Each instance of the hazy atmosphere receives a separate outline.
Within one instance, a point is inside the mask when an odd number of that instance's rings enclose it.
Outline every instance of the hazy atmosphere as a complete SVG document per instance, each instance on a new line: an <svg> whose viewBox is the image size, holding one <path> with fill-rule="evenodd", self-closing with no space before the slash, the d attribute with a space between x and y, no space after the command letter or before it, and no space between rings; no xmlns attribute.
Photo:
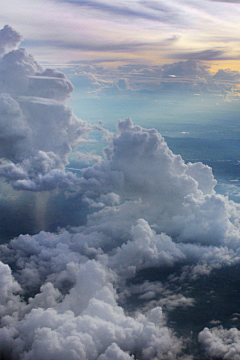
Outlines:
<svg viewBox="0 0 240 360"><path fill-rule="evenodd" d="M0 360L240 360L240 139L240 31L240 2L219 0L118 1L100 0L10 0L2 4L0 20L0 294Z"/></svg>

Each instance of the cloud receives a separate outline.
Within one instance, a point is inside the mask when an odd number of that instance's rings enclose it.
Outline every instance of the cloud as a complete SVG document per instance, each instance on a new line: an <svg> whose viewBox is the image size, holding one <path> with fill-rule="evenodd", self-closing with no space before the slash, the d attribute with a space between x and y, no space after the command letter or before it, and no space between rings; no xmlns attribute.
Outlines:
<svg viewBox="0 0 240 360"><path fill-rule="evenodd" d="M64 103L70 96L73 86L63 73L50 69L43 70L39 64L35 61L32 55L28 55L25 49L20 48L4 55L0 63L0 110L1 116L0 125L1 133L0 156L5 159L1 167L1 175L11 182L15 180L14 186L19 189L39 191L44 189L49 190L61 183L66 187L72 182L76 182L73 174L65 173L64 166L67 162L67 156L80 139L95 127L77 118L73 113L71 108ZM12 37L5 37L5 45L11 47L13 43ZM4 31L9 31L10 35L16 32L7 26Z"/></svg>
<svg viewBox="0 0 240 360"><path fill-rule="evenodd" d="M55 70L44 70L23 48L4 55L0 64L2 84L0 99L1 159L0 176L5 179L16 189L41 192L40 197L44 203L44 195L56 188L70 198L69 202L78 206L78 226L60 229L55 233L42 231L38 234L31 235L23 234L0 246L0 313L1 317L0 336L0 357L16 359L100 359L156 359L172 360L193 358L184 354L184 347L190 339L178 338L167 324L166 315L177 308L194 307L194 299L183 293L169 291L168 286L171 281L186 284L210 273L215 268L240 264L240 206L215 192L216 181L213 176L211 168L201 163L185 163L181 156L173 153L157 129L148 129L133 124L130 118L118 121L117 130L114 134L103 130L107 144L103 158L94 157L92 153L75 153L83 160L97 162L81 170L79 176L65 169L72 148L87 141L84 137L88 132L99 127L91 125L77 118L65 103L73 88L68 79L61 73ZM157 67L124 68L119 70L131 73L157 74L164 79L179 77L205 81L213 79L207 66L193 60ZM209 356L227 356L230 360L238 341L238 331L204 329L198 336ZM239 77L237 72L217 72L216 81L234 81ZM150 274L156 272L163 273L167 269L164 283L149 281ZM119 91L126 91L129 83L123 77L114 83ZM65 198L63 204L65 217L72 216L72 207L67 207ZM232 347L228 341L233 338Z"/></svg>
<svg viewBox="0 0 240 360"><path fill-rule="evenodd" d="M174 311L177 308L181 308L194 307L196 301L192 298L186 297L180 293L176 293L170 289L169 282L166 285L158 281L151 281L147 280L139 284L132 284L129 286L124 285L124 289L120 296L126 301L126 297L133 297L137 295L137 299L144 305L144 311L148 311L152 308L158 306L162 306L163 312L167 311L168 315L170 311Z"/></svg>
<svg viewBox="0 0 240 360"><path fill-rule="evenodd" d="M230 82L235 83L239 82L240 77L240 73L238 71L234 71L228 70L219 69L218 72L212 77L217 81Z"/></svg>
<svg viewBox="0 0 240 360"><path fill-rule="evenodd" d="M160 94L165 96L171 94L179 96L190 94L202 94L221 95L229 98L229 94L236 94L238 97L239 89L235 86L240 72L220 69L215 75L211 73L208 66L199 60L191 59L189 60L176 62L159 66L152 66L145 64L135 64L119 66L117 71L110 71L104 67L97 66L93 64L89 65L75 66L75 75L66 69L79 92L81 92L87 88L89 96L99 96L116 97L138 98L143 96L151 98ZM81 94L86 97L86 92Z"/></svg>
<svg viewBox="0 0 240 360"><path fill-rule="evenodd" d="M5 92L10 94L14 96L18 95L22 95L26 93L29 81L29 76L35 75L36 72L41 72L42 70L41 66L34 60L33 56L28 54L25 49L21 48L17 50L14 50L4 55L0 63L0 80L1 92Z"/></svg>
<svg viewBox="0 0 240 360"><path fill-rule="evenodd" d="M20 34L13 29L8 25L5 25L3 29L0 30L0 55L2 55L10 50L11 50L17 47L19 44L22 38Z"/></svg>
<svg viewBox="0 0 240 360"><path fill-rule="evenodd" d="M186 260L184 253L173 243L171 238L164 234L158 235L153 231L145 220L139 219L137 225L132 230L132 240L121 246L121 248L117 248L115 255L110 258L110 267L114 268L116 272L124 273L125 276L134 276L136 272L141 269L153 267L158 267L173 266L176 261L181 262Z"/></svg>
<svg viewBox="0 0 240 360"><path fill-rule="evenodd" d="M240 3L240 1L238 0L207 0L210 1L218 2L231 3Z"/></svg>
<svg viewBox="0 0 240 360"><path fill-rule="evenodd" d="M193 52L177 53L171 55L171 58L176 59L195 60L201 60L205 61L216 60L225 59L227 58L223 56L226 52L223 50L217 50L207 49L209 50L205 50L197 52Z"/></svg>
<svg viewBox="0 0 240 360"><path fill-rule="evenodd" d="M64 74L60 72L53 69L46 69L45 71L38 73L34 76L29 77L29 85L28 89L27 94L38 97L47 98L51 98L55 99L59 101L64 101L68 99L73 91L73 87L71 83Z"/></svg>
<svg viewBox="0 0 240 360"><path fill-rule="evenodd" d="M106 150L107 160L101 164L85 170L81 182L82 189L89 188L96 193L112 191L119 194L122 199L130 199L136 201L141 197L142 204L131 206L138 206L142 213L147 221L156 224L157 229L177 238L181 241L198 238L214 241L224 239L226 229L228 228L227 209L223 198L215 194L213 189L216 183L209 168L200 164L185 164L180 156L176 156L170 151L161 135L154 129L149 130L133 125L130 119L118 123L119 133L114 136L112 144ZM215 222L215 208L219 209L217 217L220 222ZM207 220L208 226L202 227L201 222ZM192 231L189 221L192 217ZM208 184L204 180L205 175L208 179ZM205 212L208 207L208 216ZM99 217L105 214L100 212ZM119 217L122 212L118 211ZM122 211L131 211L125 209Z"/></svg>
<svg viewBox="0 0 240 360"><path fill-rule="evenodd" d="M101 44L94 39L86 41L85 39L76 39L73 43L73 41L54 40L54 41L50 40L40 41L42 40L36 41L37 40L32 41L28 41L28 47L33 45L41 47L47 46L52 47L58 47L66 50L68 49L91 52L101 52L106 53L104 52L118 53L127 52L127 53L136 51L143 48L150 46L148 42L140 41L131 41L133 42L125 41L121 41L117 43L113 40L109 40L107 44L103 42Z"/></svg>
<svg viewBox="0 0 240 360"><path fill-rule="evenodd" d="M106 160L83 171L83 178L77 178L68 173L73 187L77 185L86 203L92 207L99 207L103 209L90 215L85 226L75 229L76 234L54 237L53 256L47 245L48 233L38 238L37 244L43 243L43 254L47 251L50 257L55 256L55 247L66 247L65 253L69 253L58 271L66 272L66 265L77 250L77 256L99 256L104 258L103 252L115 251L108 259L108 267L125 277L132 276L139 270L153 266L158 267L172 266L177 263L185 264L200 261L206 261L210 264L223 264L229 261L233 263L239 260L238 245L239 229L234 223L238 217L238 207L233 203L228 201L222 196L215 194L214 188L216 184L210 168L201 163L185 164L180 156L174 155L168 148L164 140L156 130L149 130L133 125L131 120L119 121L119 133L115 135L106 151ZM41 153L38 158L33 158L29 169L37 168L37 174L42 174L43 187L37 175L32 174L39 189L51 189L51 184L59 183L58 173L50 169L56 167L55 163L56 159L47 157L45 153ZM14 263L27 264L29 254L24 255L21 243L28 239L22 236L21 240L11 242L10 246ZM36 250L37 257L32 256L32 268L36 274L42 250ZM20 173L23 179L12 184L30 187L31 182L24 179L25 174ZM44 270L43 275L35 276L36 279L47 278L53 270ZM16 170L6 167L10 177L14 178ZM21 269L19 280L22 286L26 280L20 280L24 275ZM9 254L5 245L2 250L2 254ZM48 259L47 269L51 264ZM138 252L138 257L132 256ZM30 247L26 245L26 251Z"/></svg>
<svg viewBox="0 0 240 360"><path fill-rule="evenodd" d="M124 352L120 349L116 343L112 343L107 349L104 354L100 355L99 360L110 360L114 358L114 359L119 360L130 360L134 358L133 355L131 357L128 353Z"/></svg>
<svg viewBox="0 0 240 360"><path fill-rule="evenodd" d="M209 67L199 62L194 59L190 59L186 61L182 61L171 64L166 64L162 66L163 72L162 77L166 77L171 75L175 75L176 77L195 78L206 78L210 77L210 74Z"/></svg>
<svg viewBox="0 0 240 360"><path fill-rule="evenodd" d="M131 19L137 18L156 21L161 22L169 22L173 21L177 14L173 14L170 7L168 7L163 3L159 5L154 2L148 3L144 1L140 1L132 6L128 3L124 2L117 4L119 5L114 5L107 1L72 0L68 1L69 2L74 5L83 7L87 7L91 9L97 10L114 15L118 17L130 18Z"/></svg>
<svg viewBox="0 0 240 360"><path fill-rule="evenodd" d="M58 303L60 294L51 286L47 283L41 290L41 294L39 294L26 305L22 312L26 314L16 325L12 322L13 314L7 316L1 320L9 327L0 329L1 349L6 356L24 355L25 359L60 358L76 359L76 357L83 359L101 358L108 359L111 353L117 358L121 355L125 359L131 359L130 353L141 357L151 359L156 358L175 359L181 350L182 344L164 324L161 308L152 309L148 316L140 315L134 318L125 315L122 309L116 303L116 294L112 286L108 281L110 277L104 267L94 261L88 261L85 265L81 265L77 273L76 284L62 302ZM11 294L5 294L6 301L10 298Z"/></svg>
<svg viewBox="0 0 240 360"><path fill-rule="evenodd" d="M0 154L2 158L7 158L11 160L20 160L24 157L26 149L32 145L30 143L31 129L28 124L21 108L18 102L12 98L9 94L5 93L0 93L0 104L1 118L0 123L1 133L0 138L1 136Z"/></svg>
<svg viewBox="0 0 240 360"><path fill-rule="evenodd" d="M240 352L239 348L240 340L239 329L234 328L227 330L220 326L215 328L210 329L206 328L199 333L198 340L203 346L207 354L213 357L219 358L223 358L227 360L236 359L240 359Z"/></svg>
<svg viewBox="0 0 240 360"><path fill-rule="evenodd" d="M26 39L24 45L28 47L31 52L38 53L42 62L62 65L70 60L89 59L88 53L89 49L96 50L92 55L97 61L101 61L102 55L107 52L103 49L108 48L108 57L114 60L118 47L125 53L119 55L123 60L129 57L129 52L134 51L132 60L136 59L136 52L142 58L153 63L160 55L159 62L163 63L163 59L176 52L175 39L183 39L177 45L179 50L180 45L185 53L189 49L198 52L203 43L209 42L208 49L214 49L216 45L216 34L219 35L218 49L223 47L224 39L234 37L236 33L233 22L226 20L235 16L237 22L237 12L231 12L223 2L218 2L219 6L218 12L211 6L212 2L203 2L200 6L193 1L175 1L167 4L163 1L135 1L131 2L121 1L113 4L108 0L96 1L56 1L36 0L33 4L30 0L25 0L24 8L18 8L16 0L12 0L3 10L2 19L10 22L14 26L19 27L21 32L25 32ZM225 55L230 58L235 57L230 48ZM34 20L39 15L41 20L37 25ZM96 43L95 36L96 28L98 35L98 43ZM207 30L204 26L207 20L210 24ZM131 38L129 38L129 26L131 26ZM64 49L71 49L71 52L61 51ZM115 53L111 54L111 47ZM196 35L193 39L192 32ZM124 44L128 45L124 49Z"/></svg>

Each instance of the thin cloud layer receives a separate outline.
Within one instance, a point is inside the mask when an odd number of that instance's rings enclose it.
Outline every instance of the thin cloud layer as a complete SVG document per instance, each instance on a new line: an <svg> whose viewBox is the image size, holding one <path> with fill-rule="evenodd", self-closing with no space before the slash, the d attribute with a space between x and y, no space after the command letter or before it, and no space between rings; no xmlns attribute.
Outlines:
<svg viewBox="0 0 240 360"><path fill-rule="evenodd" d="M236 360L240 359L240 349L239 344L240 340L239 331L235 328L227 330L221 327L215 328L210 329L206 328L199 334L199 340L203 345L208 355L215 358L223 358L227 360L236 359Z"/></svg>

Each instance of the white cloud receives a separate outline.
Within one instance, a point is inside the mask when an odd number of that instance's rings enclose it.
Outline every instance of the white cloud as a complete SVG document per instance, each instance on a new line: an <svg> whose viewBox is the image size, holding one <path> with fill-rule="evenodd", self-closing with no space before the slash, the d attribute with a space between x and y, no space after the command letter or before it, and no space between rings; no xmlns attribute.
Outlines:
<svg viewBox="0 0 240 360"><path fill-rule="evenodd" d="M11 322L10 315L6 320L8 327L0 329L0 338L4 340L5 346L1 346L3 351L10 356L22 356L26 359L57 359L87 359L100 358L107 359L112 353L117 356L124 355L124 359L131 359L129 353L135 354L144 359L153 359L157 356L160 359L174 360L181 351L182 344L164 324L161 308L154 308L147 317L141 314L133 318L125 315L123 309L117 305L115 292L112 286L108 281L108 273L102 266L94 261L90 261L80 267L77 276L76 285L59 305L56 300L60 296L49 284L42 288L42 294L35 297L25 308L25 316L18 322Z"/></svg>
<svg viewBox="0 0 240 360"><path fill-rule="evenodd" d="M240 360L240 337L238 329L234 328L228 330L221 327L209 329L207 328L200 332L198 337L199 341L203 346L207 354L212 357L216 358L220 358L228 360Z"/></svg>
<svg viewBox="0 0 240 360"><path fill-rule="evenodd" d="M110 264L109 265L118 272L122 273L126 276L134 276L136 271L145 268L156 267L173 266L176 261L184 261L186 258L184 254L172 240L170 237L164 234L157 235L150 227L146 220L140 219L137 224L132 230L132 234L133 240L129 241L116 250L116 254L109 259Z"/></svg>

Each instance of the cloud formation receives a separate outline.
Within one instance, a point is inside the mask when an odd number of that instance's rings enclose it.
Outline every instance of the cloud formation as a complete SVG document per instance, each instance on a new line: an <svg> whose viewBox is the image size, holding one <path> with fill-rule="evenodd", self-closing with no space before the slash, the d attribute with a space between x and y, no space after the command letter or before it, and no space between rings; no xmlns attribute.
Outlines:
<svg viewBox="0 0 240 360"><path fill-rule="evenodd" d="M73 69L65 69L76 86L78 92L82 96L86 97L86 88L88 91L88 97L98 96L137 99L140 97L152 99L156 98L160 95L166 96L171 95L180 96L199 94L203 96L207 94L213 98L220 95L225 99L230 94L238 96L239 92L237 85L240 73L237 71L219 69L216 73L212 73L209 66L201 61L207 59L203 57L208 57L215 56L216 52L212 50L208 52L202 52L194 56L187 54L179 58L187 59L184 61L180 61L169 64L151 66L148 64L136 64L119 66L117 70L112 71L103 66L95 64L72 64ZM213 99L214 104L216 99Z"/></svg>
<svg viewBox="0 0 240 360"><path fill-rule="evenodd" d="M15 27L19 27L21 32L25 32L26 41L24 45L29 47L31 52L40 54L40 61L50 63L53 67L55 63L61 66L68 61L83 59L87 61L94 59L98 61L105 57L116 60L116 52L123 63L130 63L126 59L138 63L140 57L145 62L156 63L156 59L159 59L159 64L163 64L165 59L177 53L188 53L190 48L195 53L200 51L220 51L223 47L226 51L225 58L230 59L240 58L237 48L238 39L237 35L238 1L218 1L218 12L214 6L214 2L204 1L200 4L193 0L183 1L176 0L167 3L163 1L144 1L138 0L130 1L122 0L115 3L105 0L77 1L79 0L65 1L60 0L56 1L37 0L33 3L29 0L24 0L24 6L19 8L17 0L11 0L3 9L2 16L2 21L7 21ZM232 39L232 45L226 48L224 44L227 39ZM35 18L39 16L42 20L36 23ZM89 51L93 52L89 60ZM62 51L70 48L72 51ZM96 33L98 34L96 42ZM216 42L216 33L218 37ZM205 26L207 22L209 26Z"/></svg>
<svg viewBox="0 0 240 360"><path fill-rule="evenodd" d="M102 210L90 215L86 224L70 232L65 231L57 235L43 232L32 237L24 234L1 247L1 260L15 269L13 279L8 265L2 265L3 272L2 325L3 353L13 357L22 353L26 359L75 357L89 359L101 357L106 358L113 354L118 358L120 354L128 359L132 356L143 359L178 359L183 345L166 326L161 308L155 306L148 315L140 314L135 317L128 317L117 303L116 288L141 270L149 268L170 268L177 264L206 264L210 267L239 263L239 252L238 205L214 193L215 182L210 168L200 163L186 164L169 150L164 140L156 130L149 130L133 125L129 118L118 123L118 134L113 136L106 151L106 159L103 163L87 168L80 180L81 191L91 200L101 204ZM158 303L170 310L177 306L193 306L192 301L182 297L171 296L162 299ZM158 290L154 284L152 290L144 288L141 299L151 299ZM193 277L204 273L199 265L188 273ZM24 292L28 298L28 302L21 301L18 292ZM59 344L53 350L51 344ZM159 232L153 230L149 224Z"/></svg>
<svg viewBox="0 0 240 360"><path fill-rule="evenodd" d="M20 34L7 25L5 25L3 29L0 30L0 55L2 55L10 50L11 50L17 47L19 44L22 38Z"/></svg>
<svg viewBox="0 0 240 360"><path fill-rule="evenodd" d="M176 15L171 11L171 7L166 6L166 4L162 1L159 5L155 2L149 2L141 1L131 4L124 1L119 3L115 5L108 1L71 0L69 2L77 6L86 7L92 9L99 10L102 12L121 17L132 19L136 18L139 19L151 20L159 22L174 22Z"/></svg>
<svg viewBox="0 0 240 360"><path fill-rule="evenodd" d="M221 327L211 329L205 328L199 335L199 341L204 347L208 355L215 358L230 360L236 359L236 360L240 359L240 349L239 345L240 341L239 329L233 328L228 330Z"/></svg>
<svg viewBox="0 0 240 360"><path fill-rule="evenodd" d="M22 48L4 55L0 63L2 86L0 98L1 159L0 176L8 181L16 189L46 192L56 188L65 191L72 201L77 201L80 211L85 205L88 215L78 221L79 226L60 229L55 233L42 231L32 236L23 234L0 246L0 358L18 360L68 359L105 360L111 359L172 360L178 359L191 360L194 356L184 354L184 347L190 340L178 337L167 323L167 314L177 308L194 307L194 298L167 290L167 284L148 280L148 272L168 270L170 276L166 276L165 282L197 281L198 277L210 274L213 269L240 264L240 206L215 192L216 181L210 167L201 163L185 163L180 155L174 155L157 129L148 129L133 124L130 118L118 121L116 133L104 132L104 138L107 143L103 158L96 157L97 163L84 168L78 177L65 169L71 149L82 141L88 132L97 128L77 118L64 102L68 99L73 88L68 79L60 72L43 68ZM199 333L199 340L208 355L237 359L238 331L234 329L205 329ZM212 77L207 67L192 60L153 69L164 78L172 76L187 77L195 79ZM235 81L239 73L226 71L216 74L216 81ZM133 297L137 297L133 312L129 310L129 303ZM118 88L124 90L127 85L124 81L118 83ZM83 156L84 160L93 160L92 153ZM144 309L137 304L150 301ZM139 72L146 73L149 69L138 68ZM7 28L11 35L14 30ZM178 276L174 271L178 266Z"/></svg>
<svg viewBox="0 0 240 360"><path fill-rule="evenodd" d="M203 61L215 60L224 59L224 56L223 56L225 52L222 50L217 50L207 49L209 50L205 50L198 52L194 52L178 53L171 55L171 57L177 59L196 60L205 60Z"/></svg>
<svg viewBox="0 0 240 360"><path fill-rule="evenodd" d="M6 326L0 329L1 347L1 353L12 358L24 357L26 359L41 359L46 358L53 359L57 357L61 359L67 358L72 359L108 359L110 355L117 359L121 357L127 360L133 358L130 354L146 359L160 358L175 359L177 354L181 351L181 342L174 337L170 330L165 328L161 308L156 308L151 311L148 316L140 315L134 319L125 315L122 308L116 304L116 294L109 280L109 274L103 266L94 261L88 261L76 271L76 284L59 304L61 298L60 293L49 283L42 286L39 294L29 300L29 304L21 307L23 318L18 319L17 326L14 320L19 299L13 293L16 289L7 266L2 264L3 282L8 283L1 299L3 305L11 300L12 308L8 307L8 314L2 313L2 323ZM10 277L11 282L6 280Z"/></svg>
<svg viewBox="0 0 240 360"><path fill-rule="evenodd" d="M19 189L40 190L48 190L63 182L74 181L74 175L64 173L64 166L67 162L67 156L80 139L95 127L79 119L74 115L71 108L64 103L69 97L73 90L73 86L63 73L50 69L43 70L39 64L35 61L32 55L28 55L25 49L20 48L12 51L3 56L0 63L0 106L1 118L0 123L1 135L0 156L5 160L0 166L1 175L11 182L15 180L14 186ZM0 40L8 47L12 47L15 31L7 25L0 34Z"/></svg>

